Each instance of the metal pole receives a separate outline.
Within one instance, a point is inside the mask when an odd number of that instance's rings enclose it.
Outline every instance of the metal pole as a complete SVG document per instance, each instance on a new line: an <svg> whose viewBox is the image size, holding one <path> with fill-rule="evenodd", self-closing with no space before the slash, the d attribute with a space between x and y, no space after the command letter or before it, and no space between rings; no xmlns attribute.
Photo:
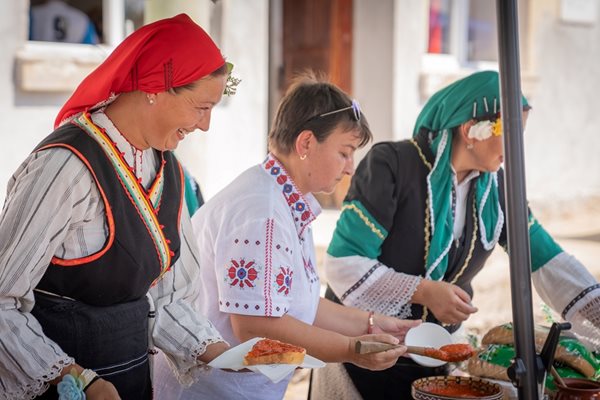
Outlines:
<svg viewBox="0 0 600 400"><path fill-rule="evenodd" d="M502 122L504 129L505 194L507 219L508 249L510 265L511 290L513 321L516 355L514 367L514 382L517 386L519 398L529 400L539 399L537 383L537 356L535 351L532 303L531 272L531 262L528 227L528 213L524 172L525 172L523 149L522 104L520 81L517 0L496 0L497 11Z"/></svg>

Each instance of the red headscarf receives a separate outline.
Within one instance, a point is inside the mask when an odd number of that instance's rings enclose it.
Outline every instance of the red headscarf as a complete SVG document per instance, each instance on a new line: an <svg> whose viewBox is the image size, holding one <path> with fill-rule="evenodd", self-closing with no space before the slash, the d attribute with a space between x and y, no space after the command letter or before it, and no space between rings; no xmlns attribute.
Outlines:
<svg viewBox="0 0 600 400"><path fill-rule="evenodd" d="M206 32L185 14L180 14L174 17L157 21L142 27L129 36L109 55L107 59L83 80L60 111L55 121L55 128L67 118L107 100L112 93L116 94L137 90L152 93L158 93L176 87L191 83L215 71L225 63L220 51Z"/></svg>

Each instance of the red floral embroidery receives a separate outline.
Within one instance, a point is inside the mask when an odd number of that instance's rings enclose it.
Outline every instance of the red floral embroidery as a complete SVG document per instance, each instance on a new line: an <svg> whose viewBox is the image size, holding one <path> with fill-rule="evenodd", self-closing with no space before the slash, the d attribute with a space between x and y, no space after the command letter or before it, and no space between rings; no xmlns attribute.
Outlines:
<svg viewBox="0 0 600 400"><path fill-rule="evenodd" d="M293 272L290 267L285 268L280 266L280 272L276 275L277 292L282 293L287 296L291 289Z"/></svg>
<svg viewBox="0 0 600 400"><path fill-rule="evenodd" d="M254 261L247 262L243 259L237 261L232 259L231 264L228 268L228 272L227 276L231 279L230 286L238 286L243 289L245 285L251 288L255 287L254 286L253 281L257 279L258 275L257 271L254 267Z"/></svg>
<svg viewBox="0 0 600 400"><path fill-rule="evenodd" d="M287 173L282 165L276 160L271 153L263 163L263 166L281 187L283 195L290 207L299 235L302 236L302 234L307 225L316 217L303 197L294 185L291 178Z"/></svg>

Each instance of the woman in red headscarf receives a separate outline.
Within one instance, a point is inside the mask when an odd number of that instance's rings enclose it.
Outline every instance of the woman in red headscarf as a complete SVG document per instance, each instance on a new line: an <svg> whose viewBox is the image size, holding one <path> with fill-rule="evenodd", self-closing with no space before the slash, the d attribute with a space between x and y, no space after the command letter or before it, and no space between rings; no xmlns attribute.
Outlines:
<svg viewBox="0 0 600 400"><path fill-rule="evenodd" d="M182 380L191 379L194 370L228 348L213 325L190 307L196 296L197 253L184 200L182 168L171 152L191 131L209 129L211 112L228 86L229 68L211 38L185 14L146 25L127 38L76 90L56 117L56 130L39 144L11 178L0 225L0 399L43 398L80 399L83 392L88 399L144 399L153 397L148 356L158 348L167 355Z"/></svg>

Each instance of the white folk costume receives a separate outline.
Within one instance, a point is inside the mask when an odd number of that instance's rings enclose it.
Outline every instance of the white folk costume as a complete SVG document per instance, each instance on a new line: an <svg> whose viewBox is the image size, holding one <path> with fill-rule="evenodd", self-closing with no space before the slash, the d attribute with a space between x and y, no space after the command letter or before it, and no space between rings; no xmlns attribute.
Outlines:
<svg viewBox="0 0 600 400"><path fill-rule="evenodd" d="M193 223L200 251L201 272L199 305L201 312L209 318L232 346L239 344L232 331L229 314L239 314L257 316L280 317L286 314L310 325L314 322L320 295L320 285L317 273L314 246L310 224L320 212L320 207L313 195L300 193L283 167L273 156L269 155L263 163L247 170L201 208L193 217ZM175 397L176 385L160 385L157 392L158 398L197 399L282 399L291 376L275 385L259 373L239 373L214 370L200 376L198 382Z"/></svg>
<svg viewBox="0 0 600 400"><path fill-rule="evenodd" d="M204 31L184 14L141 27L128 37L77 89L57 117L57 129L42 142L17 170L9 182L6 201L0 220L0 399L57 398L56 387L47 388L66 366L74 362L97 373L115 386L122 399L151 399L152 394L149 354L155 346L167 354L181 379L190 381L201 363L197 359L209 344L224 341L213 325L192 306L197 297L199 268L190 219L184 200L183 171L171 151L138 150L127 141L100 108L121 93L137 89L155 93L193 82L221 67L225 63L219 51ZM194 63L189 61L188 51L204 54ZM186 49L181 55L179 45Z"/></svg>
<svg viewBox="0 0 600 400"><path fill-rule="evenodd" d="M503 171L472 173L459 185L450 161L453 129L472 118L480 119L485 125L488 118L498 121L499 89L497 72L486 71L474 74L438 92L431 98L418 118L413 139L399 142L376 143L357 168L326 256L326 272L329 286L326 297L343 304L402 318L422 319L440 323L427 309L410 301L421 279L441 280L456 284L472 296L471 280L481 270L496 244L506 245ZM568 319L578 311L585 312L587 318L600 328L600 285L576 259L563 251L530 213L529 220L533 281L542 299ZM419 366L407 358L401 357L396 365L388 370L376 372L345 364L345 369L364 399L409 398L411 381L424 376L444 374L444 368L428 368ZM444 326L452 333L460 325ZM494 125L486 124L490 134Z"/></svg>

